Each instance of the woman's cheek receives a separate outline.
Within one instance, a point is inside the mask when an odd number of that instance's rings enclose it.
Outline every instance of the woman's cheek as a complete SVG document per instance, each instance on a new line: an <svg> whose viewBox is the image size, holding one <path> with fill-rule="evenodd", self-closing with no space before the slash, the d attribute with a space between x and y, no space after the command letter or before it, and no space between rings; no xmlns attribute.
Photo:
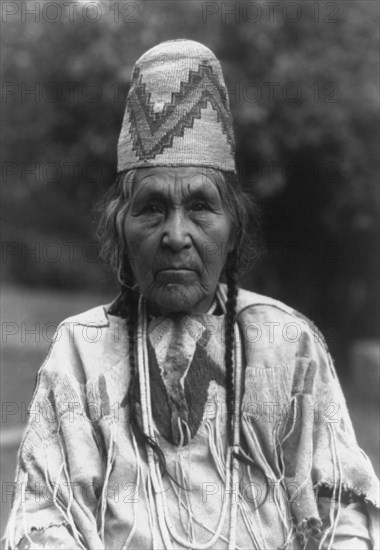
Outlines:
<svg viewBox="0 0 380 550"><path fill-rule="evenodd" d="M152 277L154 261L157 255L158 241L155 234L151 232L142 236L140 231L138 240L136 240L135 253L135 271L141 281L144 280L150 280Z"/></svg>

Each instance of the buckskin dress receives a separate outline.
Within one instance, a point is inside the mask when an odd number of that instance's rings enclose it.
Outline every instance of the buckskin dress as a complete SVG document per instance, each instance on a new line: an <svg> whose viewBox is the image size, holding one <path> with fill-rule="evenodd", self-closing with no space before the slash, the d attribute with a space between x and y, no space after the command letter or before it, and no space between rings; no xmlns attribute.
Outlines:
<svg viewBox="0 0 380 550"><path fill-rule="evenodd" d="M6 534L7 548L62 548L113 549L182 548L175 536L183 537L193 547L206 548L220 524L221 533L211 548L228 548L229 508L223 517L223 505L233 488L226 486L226 395L224 357L224 315L184 315L150 318L147 332L152 411L156 439L165 456L167 473L162 478L165 506L165 537L158 521L159 502L151 482L145 447L131 426L132 408L137 407L133 418L142 416L139 404L121 406L130 382L129 350L126 321L108 313L109 307L101 306L63 321L40 372L30 410L30 418L18 455L14 498ZM240 289L238 296L237 317L244 374L241 410L242 454L249 458L240 465L236 549L377 548L379 484L369 460L358 446L335 371L322 337L309 321L281 302Z"/></svg>

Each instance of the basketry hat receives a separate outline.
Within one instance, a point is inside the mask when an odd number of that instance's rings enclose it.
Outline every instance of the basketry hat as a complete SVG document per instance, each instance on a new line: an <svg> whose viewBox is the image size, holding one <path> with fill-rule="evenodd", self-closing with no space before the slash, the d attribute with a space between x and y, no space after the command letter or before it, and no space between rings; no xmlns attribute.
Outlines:
<svg viewBox="0 0 380 550"><path fill-rule="evenodd" d="M133 70L131 86L127 98L127 103L118 145L118 172L142 167L163 166L202 166L214 168L227 172L235 172L234 137L228 96L220 64L215 56L208 48L197 42L182 39L164 42L146 52L136 63Z"/></svg>

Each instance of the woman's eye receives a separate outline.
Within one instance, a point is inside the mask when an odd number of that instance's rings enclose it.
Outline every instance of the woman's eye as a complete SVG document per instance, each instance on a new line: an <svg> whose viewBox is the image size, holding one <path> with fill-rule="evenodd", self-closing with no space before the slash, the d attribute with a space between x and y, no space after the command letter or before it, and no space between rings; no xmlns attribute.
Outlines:
<svg viewBox="0 0 380 550"><path fill-rule="evenodd" d="M162 212L162 209L158 206L154 204L149 204L145 206L144 211L145 213L152 214L158 214Z"/></svg>
<svg viewBox="0 0 380 550"><path fill-rule="evenodd" d="M208 209L207 204L204 202L200 201L198 202L197 202L192 205L192 209L196 211L200 211Z"/></svg>

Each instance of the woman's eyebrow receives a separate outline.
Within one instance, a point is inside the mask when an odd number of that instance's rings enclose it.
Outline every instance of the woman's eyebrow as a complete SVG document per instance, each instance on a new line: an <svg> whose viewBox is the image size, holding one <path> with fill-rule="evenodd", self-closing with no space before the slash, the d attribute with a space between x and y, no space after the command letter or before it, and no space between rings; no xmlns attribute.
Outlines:
<svg viewBox="0 0 380 550"><path fill-rule="evenodd" d="M214 190L206 189L202 187L198 187L190 191L185 198L187 199L200 198L211 200L215 200L219 198L219 196L216 189L214 192Z"/></svg>
<svg viewBox="0 0 380 550"><path fill-rule="evenodd" d="M145 200L150 199L160 200L166 199L168 198L168 194L164 192L165 191L160 189L154 188L149 188L145 187L136 191L136 192L132 200L135 201Z"/></svg>
<svg viewBox="0 0 380 550"><path fill-rule="evenodd" d="M137 190L133 199L137 201L150 199L157 200L171 200L174 194L165 185L164 181L162 184L155 185L155 187L147 185ZM183 186L183 197L185 201L193 198L206 198L210 200L215 200L219 198L219 193L217 188L211 188L203 183L189 188L188 184Z"/></svg>

